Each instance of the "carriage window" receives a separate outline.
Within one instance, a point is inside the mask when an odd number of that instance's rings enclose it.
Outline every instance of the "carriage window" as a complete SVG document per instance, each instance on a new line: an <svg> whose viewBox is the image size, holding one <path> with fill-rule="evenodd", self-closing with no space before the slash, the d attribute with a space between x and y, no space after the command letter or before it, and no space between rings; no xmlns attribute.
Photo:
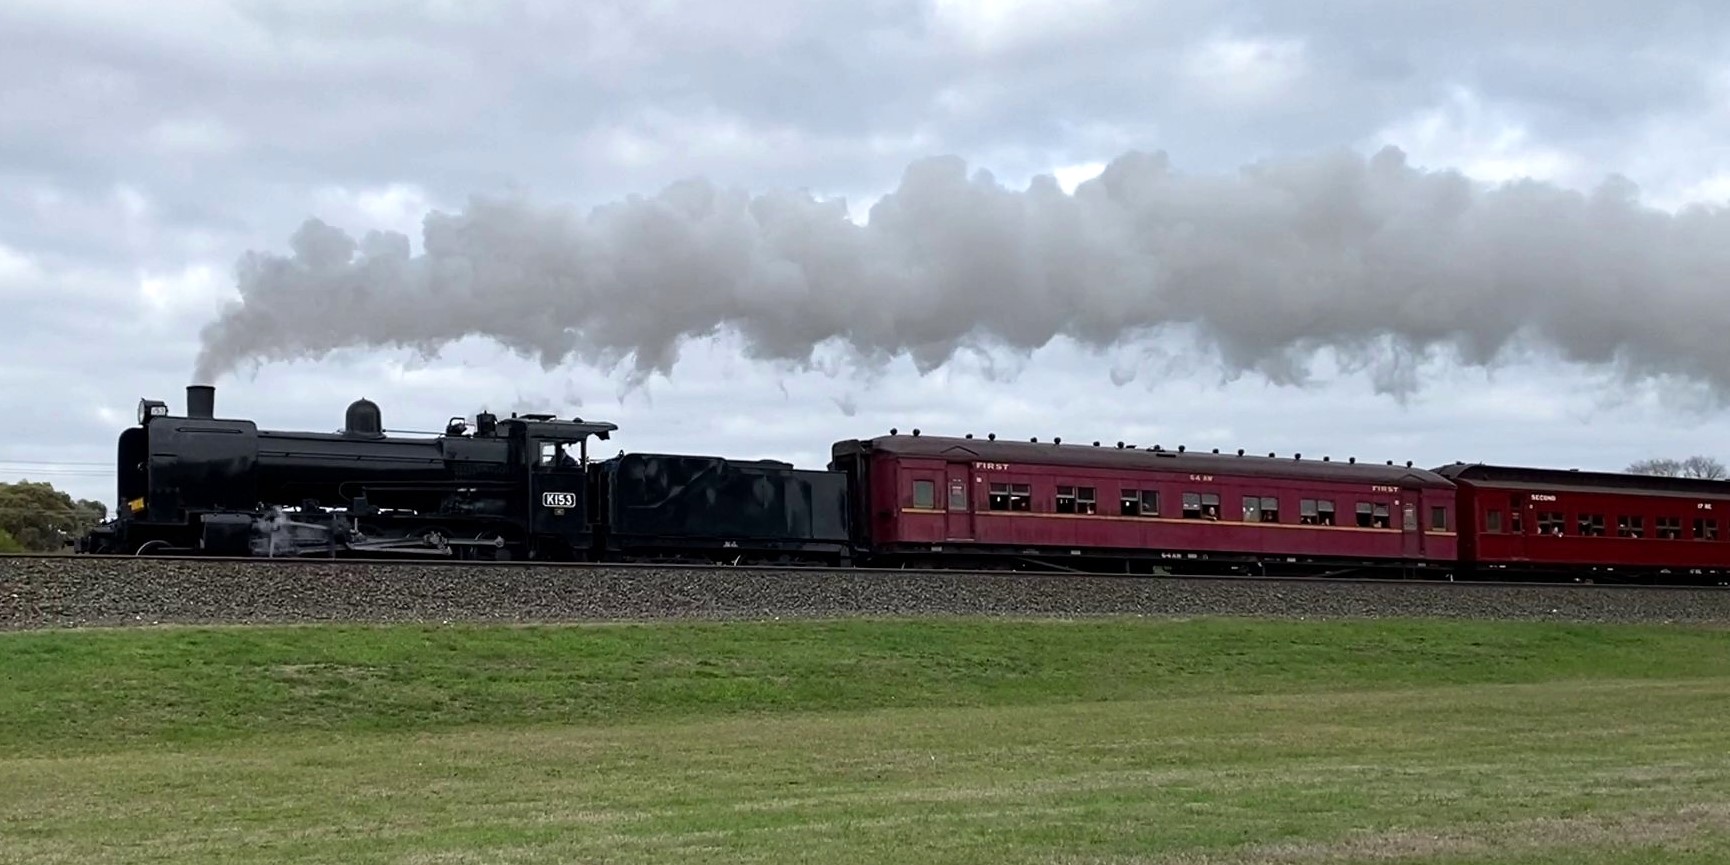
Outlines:
<svg viewBox="0 0 1730 865"><path fill-rule="evenodd" d="M988 509L999 511L1029 511L1031 507L1031 485L1024 484L992 483L989 488Z"/></svg>
<svg viewBox="0 0 1730 865"><path fill-rule="evenodd" d="M1655 518L1655 535L1661 539L1681 539L1681 518L1672 516Z"/></svg>
<svg viewBox="0 0 1730 865"><path fill-rule="evenodd" d="M1443 506L1432 506L1430 511L1431 515L1431 529L1437 531L1445 531L1447 528L1447 509Z"/></svg>
<svg viewBox="0 0 1730 865"><path fill-rule="evenodd" d="M1580 514L1577 519L1578 533L1583 536L1605 536L1605 517L1601 514Z"/></svg>
<svg viewBox="0 0 1730 865"><path fill-rule="evenodd" d="M935 483L930 480L913 480L913 506L917 508L935 508Z"/></svg>
<svg viewBox="0 0 1730 865"><path fill-rule="evenodd" d="M1335 525L1334 506L1332 500L1302 499L1300 503L1300 523L1307 525Z"/></svg>
<svg viewBox="0 0 1730 865"><path fill-rule="evenodd" d="M1183 499L1183 517L1187 519L1197 519L1216 520L1220 519L1219 496L1213 493L1182 493Z"/></svg>
<svg viewBox="0 0 1730 865"><path fill-rule="evenodd" d="M1643 537L1643 517L1637 516L1620 516L1618 520L1618 536L1622 537L1637 538Z"/></svg>
<svg viewBox="0 0 1730 865"><path fill-rule="evenodd" d="M1523 534L1523 512L1517 508L1510 509L1510 532L1516 534Z"/></svg>
<svg viewBox="0 0 1730 865"><path fill-rule="evenodd" d="M1492 533L1500 533L1502 530L1502 514L1500 510L1490 509L1486 515L1486 531Z"/></svg>
<svg viewBox="0 0 1730 865"><path fill-rule="evenodd" d="M1058 486L1055 501L1055 512L1067 514L1093 514L1097 512L1096 491L1094 487Z"/></svg>
<svg viewBox="0 0 1730 865"><path fill-rule="evenodd" d="M1242 501L1243 507L1243 521L1248 522L1260 522L1277 523L1279 520L1278 497L1259 496L1245 496Z"/></svg>
<svg viewBox="0 0 1730 865"><path fill-rule="evenodd" d="M1357 502L1357 525L1361 527L1386 528L1392 527L1389 518L1389 507L1386 503Z"/></svg>
<svg viewBox="0 0 1730 865"><path fill-rule="evenodd" d="M1538 516L1538 531L1540 535L1551 536L1560 536L1564 534L1565 517L1562 512L1540 512Z"/></svg>
<svg viewBox="0 0 1730 865"><path fill-rule="evenodd" d="M1159 506L1158 491L1125 489L1121 491L1120 508L1120 514L1128 516L1157 516L1159 512Z"/></svg>
<svg viewBox="0 0 1730 865"><path fill-rule="evenodd" d="M963 480L956 479L951 481L950 487L949 504L949 510L964 511L968 509L968 501L966 485Z"/></svg>
<svg viewBox="0 0 1730 865"><path fill-rule="evenodd" d="M1696 518L1693 522L1693 538L1701 540L1717 540L1717 523L1716 519Z"/></svg>

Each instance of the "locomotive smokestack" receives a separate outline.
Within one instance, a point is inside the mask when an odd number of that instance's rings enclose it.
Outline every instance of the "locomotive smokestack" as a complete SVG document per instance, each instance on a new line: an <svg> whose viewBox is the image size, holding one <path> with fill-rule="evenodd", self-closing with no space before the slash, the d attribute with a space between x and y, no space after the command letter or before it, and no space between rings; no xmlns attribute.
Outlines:
<svg viewBox="0 0 1730 865"><path fill-rule="evenodd" d="M188 385L186 389L187 397L187 416L191 418L214 419L214 385Z"/></svg>

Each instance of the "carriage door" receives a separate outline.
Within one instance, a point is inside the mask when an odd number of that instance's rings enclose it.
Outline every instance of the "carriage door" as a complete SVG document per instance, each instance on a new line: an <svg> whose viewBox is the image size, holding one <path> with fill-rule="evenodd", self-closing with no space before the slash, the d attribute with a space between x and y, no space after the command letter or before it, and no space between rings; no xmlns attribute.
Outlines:
<svg viewBox="0 0 1730 865"><path fill-rule="evenodd" d="M946 479L945 503L947 528L946 540L974 540L974 535L970 488L971 463L951 463L947 466Z"/></svg>
<svg viewBox="0 0 1730 865"><path fill-rule="evenodd" d="M1403 556L1409 559L1421 559L1424 555L1425 546L1422 520L1421 522L1423 500L1421 491L1413 488L1401 488L1399 503L1399 517L1403 540Z"/></svg>
<svg viewBox="0 0 1730 865"><path fill-rule="evenodd" d="M1528 556L1527 543L1527 532L1533 527L1535 515L1529 511L1532 506L1524 493L1512 493L1508 499L1508 522L1504 530L1510 535L1506 548L1508 557L1517 560L1526 560Z"/></svg>

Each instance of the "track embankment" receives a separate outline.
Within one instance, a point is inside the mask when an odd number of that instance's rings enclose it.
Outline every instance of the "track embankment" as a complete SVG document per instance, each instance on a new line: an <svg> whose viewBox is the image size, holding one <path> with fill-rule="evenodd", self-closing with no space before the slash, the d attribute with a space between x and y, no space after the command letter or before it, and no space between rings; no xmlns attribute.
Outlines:
<svg viewBox="0 0 1730 865"><path fill-rule="evenodd" d="M1152 616L1421 617L1671 623L1730 623L1730 591L1618 587L1109 577L1044 574L951 574L926 572L527 566L329 562L257 563L163 559L0 557L0 630L103 626L333 622L538 622L962 615L1030 617Z"/></svg>

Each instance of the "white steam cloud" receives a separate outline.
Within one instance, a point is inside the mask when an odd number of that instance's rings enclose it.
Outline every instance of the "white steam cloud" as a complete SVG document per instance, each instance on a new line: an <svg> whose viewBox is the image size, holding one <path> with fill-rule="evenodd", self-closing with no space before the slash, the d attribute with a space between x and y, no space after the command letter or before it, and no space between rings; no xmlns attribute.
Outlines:
<svg viewBox="0 0 1730 865"><path fill-rule="evenodd" d="M476 199L464 213L428 215L419 256L400 233L370 233L360 240L314 219L294 233L289 256L249 252L238 265L240 296L204 332L196 380L209 383L245 362L317 358L344 348L410 347L429 355L466 336L486 336L552 369L573 359L609 367L627 363L632 382L672 370L682 341L735 330L753 358L809 364L821 345L841 346L865 369L905 354L927 372L965 349L1000 347L1027 353L1061 335L1096 349L1148 343L1167 325L1192 324L1232 374L1255 372L1277 381L1301 380L1314 353L1329 348L1376 368L1379 385L1396 390L1418 355L1447 347L1469 364L1492 366L1515 344L1530 340L1571 361L1612 366L1631 379L1682 374L1730 393L1730 210L1694 207L1674 214L1642 206L1631 183L1614 177L1587 194L1533 181L1483 187L1451 171L1419 171L1390 147L1367 158L1349 152L1258 163L1222 176L1174 173L1163 154L1127 153L1069 196L1048 176L1015 191L950 156L915 162L862 226L848 220L844 203L784 190L755 195L694 180L583 212L512 199ZM1120 385L1134 376L1119 367L1110 376Z"/></svg>

